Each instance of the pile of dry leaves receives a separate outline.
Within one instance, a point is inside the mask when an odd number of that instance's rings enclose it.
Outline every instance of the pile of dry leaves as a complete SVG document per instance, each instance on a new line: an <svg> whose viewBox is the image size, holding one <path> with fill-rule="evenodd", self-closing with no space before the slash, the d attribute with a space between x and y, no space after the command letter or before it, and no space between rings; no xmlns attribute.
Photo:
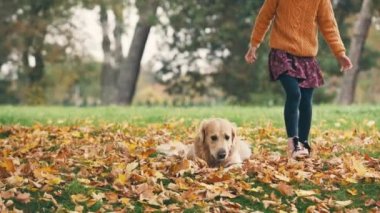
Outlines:
<svg viewBox="0 0 380 213"><path fill-rule="evenodd" d="M99 127L82 126L78 127L35 126L31 127L9 126L0 128L0 212L13 211L58 211L95 212L118 211L158 211L179 212L186 209L195 211L214 212L258 212L267 210L277 212L326 212L335 211L356 212L369 211L376 212L380 211L380 195L376 197L366 196L365 192L353 187L362 184L373 186L380 185L380 160L367 153L380 153L380 133L374 126L344 131L333 130L325 131L313 129L313 157L303 161L290 161L284 156L285 142L282 129L277 129L269 125L264 127L244 127L239 129L241 134L252 144L253 156L240 167L212 169L205 166L204 162L187 160L180 157L166 157L156 152L155 147L159 144L177 141L188 143L194 134L194 125L189 127L180 122L173 122L164 124L139 127L127 125L110 125ZM333 194L343 190L346 199L337 200Z"/></svg>

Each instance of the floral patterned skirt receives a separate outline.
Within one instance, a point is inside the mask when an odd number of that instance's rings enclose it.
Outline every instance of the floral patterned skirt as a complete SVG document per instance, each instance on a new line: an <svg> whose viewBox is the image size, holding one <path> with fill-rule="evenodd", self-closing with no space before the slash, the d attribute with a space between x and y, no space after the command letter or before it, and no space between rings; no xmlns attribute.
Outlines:
<svg viewBox="0 0 380 213"><path fill-rule="evenodd" d="M285 74L298 79L299 81L299 86L302 88L314 88L322 86L324 84L323 75L318 63L315 57L303 57L295 56L284 51L276 49L271 49L268 62L269 64L270 79L273 81L277 80L280 75Z"/></svg>

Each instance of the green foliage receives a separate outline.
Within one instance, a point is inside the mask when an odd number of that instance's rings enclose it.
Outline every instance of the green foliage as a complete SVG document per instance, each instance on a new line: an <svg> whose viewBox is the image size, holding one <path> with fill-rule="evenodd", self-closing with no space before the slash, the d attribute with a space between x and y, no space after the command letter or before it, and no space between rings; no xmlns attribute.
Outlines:
<svg viewBox="0 0 380 213"><path fill-rule="evenodd" d="M249 37L252 27L252 18L256 16L261 3L257 1L232 1L225 0L221 1L170 1L164 5L166 13L170 18L170 23L164 28L169 36L174 29L173 39L169 43L170 48L175 52L174 58L164 58L164 67L160 71L159 75L164 75L168 73L173 73L174 77L168 82L163 82L169 85L169 92L186 95L190 92L188 89L182 90L178 87L186 87L182 79L184 78L184 72L188 73L186 77L192 79L187 84L192 85L199 81L199 76L194 73L199 73L202 68L197 64L200 59L206 59L215 65L216 69L212 74L214 81L210 84L203 84L203 87L191 88L199 94L205 94L206 87L215 86L219 88L229 97L233 97L240 102L249 100L250 93L261 90L257 83L261 80L262 72L265 62L264 56L254 67L254 72L250 66L245 64L243 60L249 41ZM187 61L187 63L177 64L178 60ZM200 55L200 50L206 53L205 57ZM266 49L265 44L263 49Z"/></svg>
<svg viewBox="0 0 380 213"><path fill-rule="evenodd" d="M17 104L18 102L17 98L16 97L15 91L11 89L12 83L13 82L6 80L0 80L0 104Z"/></svg>
<svg viewBox="0 0 380 213"><path fill-rule="evenodd" d="M46 85L45 89L45 93L49 104L60 105L96 105L100 95L100 74L101 64L95 62L75 60L71 61L66 61L60 64L48 64L45 77L43 81Z"/></svg>
<svg viewBox="0 0 380 213"><path fill-rule="evenodd" d="M185 2L173 0L162 4L170 22L163 27L167 35L174 38L169 41L169 45L174 57L163 57L163 67L158 73L158 78L164 80L163 76L173 76L168 80L161 82L168 86L169 94L180 94L186 96L193 94L214 96L206 93L209 87L217 87L223 92L223 96L239 104L249 103L260 104L277 103L282 92L276 84L269 83L268 78L267 57L269 50L267 39L258 51L259 57L257 62L253 65L247 65L244 60L244 55L247 49L253 24L263 1L248 1L244 0L236 1L223 0L219 1L202 1L190 0ZM351 0L347 1L339 1L335 6L335 13L343 41L348 49L350 40L349 30L352 26L349 18L360 10L361 1ZM332 76L337 76L341 75L337 61L320 35L320 49L318 57L327 81ZM206 59L214 69L208 72L212 78L212 83L205 83L198 73L204 73L201 66L197 64L199 59ZM363 58L363 70L373 67L378 56L376 52L366 49ZM332 100L335 94L324 89L318 92L318 96L315 100L320 104ZM204 87L190 87L198 82ZM200 52L206 52L206 56L202 57Z"/></svg>

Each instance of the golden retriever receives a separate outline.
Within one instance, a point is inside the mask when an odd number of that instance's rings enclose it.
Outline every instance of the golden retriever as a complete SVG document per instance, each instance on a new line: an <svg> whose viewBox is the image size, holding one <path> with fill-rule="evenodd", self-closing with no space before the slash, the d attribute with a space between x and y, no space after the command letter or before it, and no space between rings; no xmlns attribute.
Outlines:
<svg viewBox="0 0 380 213"><path fill-rule="evenodd" d="M222 166L227 167L236 164L241 164L245 159L249 159L251 155L251 149L249 145L238 137L237 134L236 126L227 120L219 118L214 118L202 121L196 137L193 144L185 145L181 143L160 145L157 150L162 153L169 155L184 155L190 159L194 159L198 158L203 160L207 163L209 167L218 167Z"/></svg>

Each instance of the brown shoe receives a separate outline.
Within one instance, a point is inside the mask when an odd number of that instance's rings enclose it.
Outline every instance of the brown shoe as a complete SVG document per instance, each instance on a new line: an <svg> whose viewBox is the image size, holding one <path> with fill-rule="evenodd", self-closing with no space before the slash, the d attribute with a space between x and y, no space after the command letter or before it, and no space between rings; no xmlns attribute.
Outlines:
<svg viewBox="0 0 380 213"><path fill-rule="evenodd" d="M288 158L299 159L299 158L303 158L309 156L309 151L302 146L299 141L298 137L292 137L294 138L289 138L288 143L288 151L287 149Z"/></svg>
<svg viewBox="0 0 380 213"><path fill-rule="evenodd" d="M302 141L304 142L300 142L302 148L306 150L307 150L308 155L310 158L312 150L312 149L308 142L309 141Z"/></svg>

